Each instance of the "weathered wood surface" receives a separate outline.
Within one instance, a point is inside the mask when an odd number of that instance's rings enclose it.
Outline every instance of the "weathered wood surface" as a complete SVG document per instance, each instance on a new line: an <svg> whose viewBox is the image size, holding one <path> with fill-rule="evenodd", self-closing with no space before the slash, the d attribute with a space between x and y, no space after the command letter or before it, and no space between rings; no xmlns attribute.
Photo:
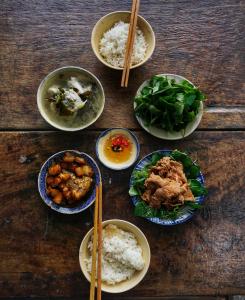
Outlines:
<svg viewBox="0 0 245 300"><path fill-rule="evenodd" d="M136 132L141 144L141 157L153 150L175 148L190 151L192 157L198 159L206 179L209 195L202 210L190 222L170 228L160 227L145 220L133 216L132 206L127 192L129 177L132 169L121 172L113 172L100 165L103 176L104 192L104 219L118 218L131 221L142 229L148 240L152 250L152 256L150 268L144 280L134 289L122 295L122 299L142 297L185 296L205 296L245 294L245 275L244 260L245 242L244 238L245 226L244 203L245 161L245 132L204 132L195 132L190 138L176 142L166 142L153 138L146 133ZM60 132L28 132L18 133L10 132L0 133L1 172L0 179L1 184L0 197L0 296L4 298L10 297L66 297L88 299L89 286L81 273L78 260L78 250L83 237L92 225L92 210L73 216L60 215L50 210L40 199L37 189L37 175L42 164L51 154L63 149L79 149L95 157L94 145L99 131L86 131L76 134L67 134ZM110 300L119 298L104 294L103 299Z"/></svg>
<svg viewBox="0 0 245 300"><path fill-rule="evenodd" d="M104 128L118 126L133 128L139 128L132 114L132 98L140 84L154 74L165 73L175 73L185 76L202 89L208 97L207 106L222 108L238 107L238 111L224 113L219 110L207 113L200 128L244 128L245 115L244 110L244 61L242 54L245 45L244 38L244 2L239 0L213 0L203 1L199 0L141 1L140 13L151 23L156 35L156 48L153 56L149 62L140 68L131 72L131 77L128 90L119 87L121 73L110 69L101 64L95 57L90 46L90 37L93 26L100 17L112 11L130 9L131 1L112 1L108 0L98 1L77 0L71 1L38 1L2 0L0 4L0 123L0 129L40 129L49 127L39 114L36 104L36 92L39 84L43 77L56 68L67 65L77 65L92 71L101 81L105 89L106 99L105 112L92 128Z"/></svg>

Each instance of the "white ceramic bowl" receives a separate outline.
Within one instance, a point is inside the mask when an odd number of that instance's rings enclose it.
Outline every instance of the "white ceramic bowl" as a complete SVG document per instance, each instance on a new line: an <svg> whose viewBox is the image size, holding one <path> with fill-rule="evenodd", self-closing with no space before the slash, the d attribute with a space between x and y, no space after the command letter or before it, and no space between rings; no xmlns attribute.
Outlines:
<svg viewBox="0 0 245 300"><path fill-rule="evenodd" d="M102 291L110 293L119 293L127 291L135 287L143 278L147 272L150 264L150 256L151 258L150 248L147 240L145 236L141 230L130 222L125 221L117 219L108 220L103 222L103 227L109 224L113 224L126 231L131 232L134 234L138 242L141 247L143 252L143 256L145 263L143 270L134 273L133 277L130 279L114 285L109 285L103 282L102 283ZM88 247L87 246L93 232L93 227L85 236L81 244L79 252L79 260L82 272L88 281L90 282L90 275L87 270L84 260L89 257Z"/></svg>
<svg viewBox="0 0 245 300"><path fill-rule="evenodd" d="M127 129L123 128L111 128L113 129L108 129L101 133L97 140L96 145L96 153L98 158L102 164L111 169L116 170L122 170L128 168L135 163L139 155L140 150L140 146L137 138L132 132ZM132 154L129 160L125 162L121 163L115 163L108 160L104 154L104 145L108 137L115 134L122 134L126 136L130 141L133 145Z"/></svg>
<svg viewBox="0 0 245 300"><path fill-rule="evenodd" d="M105 98L103 87L97 77L90 72L82 68L73 66L67 66L55 70L48 74L42 81L39 86L37 93L37 105L40 113L45 120L52 126L61 130L68 131L75 131L83 129L89 126L95 122L100 116L104 108ZM76 75L89 81L96 85L97 91L96 100L98 104L98 110L95 116L89 121L84 124L79 125L75 127L67 125L62 124L62 120L56 120L52 119L48 112L49 108L46 106L44 101L46 93L50 86L55 85L56 81L60 80L61 76L68 76L67 75L76 77Z"/></svg>
<svg viewBox="0 0 245 300"><path fill-rule="evenodd" d="M189 123L188 124L183 133L183 131L174 131L170 132L163 129L152 126L146 127L148 126L145 126L143 121L140 117L136 115L136 118L142 128L152 135L161 139L170 140L176 140L181 139L190 135L198 126L202 118L203 112L203 102L200 102L199 112L198 113L193 121ZM179 75L171 74L160 74L156 76L166 76L171 79L175 79L177 83L178 82L185 80L187 81L194 86L194 84L187 79ZM138 89L136 95L138 95L143 88L148 84L149 80L146 80ZM136 107L136 103L134 101L134 108Z"/></svg>
<svg viewBox="0 0 245 300"><path fill-rule="evenodd" d="M113 66L107 62L104 58L100 53L99 48L99 44L102 37L105 32L112 28L115 23L121 21L129 23L130 19L131 12L127 11L116 11L108 14L102 17L95 25L92 32L91 39L91 43L94 53L99 60L105 65L113 69L120 70L124 68ZM145 38L148 45L146 52L145 58L139 63L130 67L132 69L140 66L146 62L152 55L155 48L155 37L154 32L151 26L142 16L138 15L137 25L143 33Z"/></svg>

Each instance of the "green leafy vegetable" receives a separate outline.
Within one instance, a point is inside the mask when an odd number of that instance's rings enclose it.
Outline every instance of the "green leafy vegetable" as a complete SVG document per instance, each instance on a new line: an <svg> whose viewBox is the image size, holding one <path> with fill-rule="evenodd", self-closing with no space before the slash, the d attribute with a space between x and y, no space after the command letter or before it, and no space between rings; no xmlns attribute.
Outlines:
<svg viewBox="0 0 245 300"><path fill-rule="evenodd" d="M191 212L196 209L200 209L201 205L195 202L189 201L185 201L185 205L177 205L173 210L169 211L163 208L157 209L150 207L145 201L141 200L141 196L144 192L145 188L144 183L149 176L150 168L155 165L163 156L169 156L173 159L182 163L184 168L184 171L188 180L188 183L193 194L196 197L204 195L207 195L207 189L196 179L200 172L200 167L195 163L191 159L186 153L175 150L170 153L167 153L164 155L160 153L155 153L152 155L150 163L143 168L139 170L135 170L133 173L133 181L129 191L130 196L138 196L139 200L135 207L134 213L136 216L147 217L157 217L163 219L175 219L182 214L184 209L185 213Z"/></svg>
<svg viewBox="0 0 245 300"><path fill-rule="evenodd" d="M207 190L198 180L194 179L190 179L189 181L188 179L188 183L192 192L195 197L197 196L206 195L207 195Z"/></svg>
<svg viewBox="0 0 245 300"><path fill-rule="evenodd" d="M177 131L184 130L189 122L193 121L198 113L200 105L200 102L205 100L204 94L197 88L185 80L179 83L178 83L173 79L161 76L153 76L148 83L134 99L136 104L135 111L136 115L140 117L144 122L146 126L153 126L164 129L168 131Z"/></svg>

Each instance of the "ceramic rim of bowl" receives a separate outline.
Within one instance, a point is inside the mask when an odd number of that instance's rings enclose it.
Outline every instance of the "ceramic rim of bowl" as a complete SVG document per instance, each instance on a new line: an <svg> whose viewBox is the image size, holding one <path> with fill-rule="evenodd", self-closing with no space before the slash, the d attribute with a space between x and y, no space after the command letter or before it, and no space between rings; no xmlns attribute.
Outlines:
<svg viewBox="0 0 245 300"><path fill-rule="evenodd" d="M200 101L200 105L198 113L195 118L192 122L188 123L185 129L187 128L189 124L193 123L191 128L187 134L181 135L181 133L180 135L181 131L177 132L173 130L173 133L178 133L180 134L178 137L174 137L171 133L171 132L152 126L153 130L153 132L150 128L152 127L149 127L145 126L143 120L135 114L135 109L136 105L134 100L133 105L134 113L137 120L140 126L147 132L151 135L164 140L179 140L184 138L188 136L194 132L199 125L201 121L203 115L204 107L203 101ZM180 75L167 73L161 73L163 74L158 74L153 76L162 76L162 77L166 76L172 77L170 78L175 79L177 78L181 80L185 80L189 82L194 87L196 87L191 81L184 77ZM140 85L136 92L135 96L137 96L143 88L149 81L151 79L147 79ZM162 135L154 132L154 128L155 128L160 132L162 132ZM169 133L168 137L167 135L164 136L164 132Z"/></svg>
<svg viewBox="0 0 245 300"><path fill-rule="evenodd" d="M135 134L128 129L119 127L115 127L117 128L110 128L102 132L98 137L96 143L96 153L97 157L102 164L109 169L117 171L124 170L132 166L137 160L139 156L140 150L140 145L138 139ZM129 164L124 167L120 167L116 168L116 167L109 166L101 159L98 148L99 148L99 143L101 139L102 138L107 135L110 131L114 131L112 130L119 130L127 132L132 138L135 144L136 148L136 155L134 160Z"/></svg>
<svg viewBox="0 0 245 300"><path fill-rule="evenodd" d="M149 269L151 258L151 252L149 243L145 235L141 229L134 224L128 221L120 219L110 219L108 220L104 220L102 223L102 227L111 224L118 223L122 223L134 228L142 237L145 243L147 251L149 255L149 257L148 261L145 261L145 266L143 270L142 270L138 272L143 272L139 281L133 286L127 289L125 289L118 291L108 291L108 289L104 289L102 285L102 291L105 292L113 294L125 292L132 289L138 285L143 279L147 273ZM85 235L80 245L79 250L79 262L81 270L88 282L90 282L90 276L88 272L86 271L84 272L81 261L82 257L81 257L80 253L82 253L84 248L87 248L87 245L85 245L85 241L92 235L94 226L85 234ZM121 229L130 232L130 229L124 229L120 228L120 225L116 225ZM95 282L95 286L97 287L97 282Z"/></svg>
<svg viewBox="0 0 245 300"><path fill-rule="evenodd" d="M103 87L101 83L97 77L94 74L87 70L83 68L75 66L67 66L59 68L58 68L52 71L45 76L39 85L36 96L37 98L37 103L38 109L41 115L46 122L52 126L60 130L69 132L82 130L88 127L98 120L97 119L101 116L101 115L104 109L105 101L105 95ZM57 124L48 118L46 114L45 114L41 104L42 100L41 93L43 88L48 80L54 76L58 72L63 70L65 71L71 69L72 69L86 74L90 76L94 79L97 86L101 89L102 95L101 94L102 100L102 105L98 112L98 115L91 121L87 124L79 127L74 128L70 127L61 126Z"/></svg>
<svg viewBox="0 0 245 300"><path fill-rule="evenodd" d="M76 214L81 212L85 210L91 206L94 202L96 198L95 195L93 198L87 206L81 209L78 209L78 206L70 207L72 208L57 205L51 199L50 201L50 205L42 195L43 194L41 190L41 181L43 172L49 161L53 160L58 156L61 154L68 152L75 153L79 155L79 156L84 155L87 159L91 160L95 167L99 177L99 181L101 181L101 173L99 168L96 162L91 156L84 152L81 152L77 150L63 150L58 152L57 152L50 156L42 165L38 175L38 188L39 194L44 203L53 210L60 213L67 214ZM95 180L95 187L96 185L96 178ZM46 174L45 172L45 178L46 176L47 172ZM46 195L48 198L47 194ZM52 205L53 204L54 204L56 205Z"/></svg>
<svg viewBox="0 0 245 300"><path fill-rule="evenodd" d="M123 70L123 68L114 66L110 64L104 59L103 60L102 56L97 54L97 51L94 50L94 48L98 48L95 45L94 41L95 31L97 27L98 27L100 22L102 22L109 16L116 14L124 13L131 14L131 12L129 11L116 11L109 13L99 19L94 26L92 31L91 38L91 43L92 49L95 55L99 60L99 61L110 68L117 70ZM139 63L130 67L130 69L133 69L138 67L142 65L148 61L153 54L155 47L156 41L155 34L152 27L148 21L143 17L140 15L138 15L138 17L148 28L151 33L152 39L152 49L150 53Z"/></svg>

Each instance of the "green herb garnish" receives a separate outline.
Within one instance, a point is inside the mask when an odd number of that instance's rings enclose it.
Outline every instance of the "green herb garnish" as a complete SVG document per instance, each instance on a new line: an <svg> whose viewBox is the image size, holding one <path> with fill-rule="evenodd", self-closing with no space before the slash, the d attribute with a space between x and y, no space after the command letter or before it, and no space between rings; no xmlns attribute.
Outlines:
<svg viewBox="0 0 245 300"><path fill-rule="evenodd" d="M153 76L148 83L134 99L136 105L135 110L136 115L139 116L147 127L154 126L169 131L178 131L186 129L187 124L194 120L199 111L200 102L205 100L204 94L197 88L185 80L178 83L173 79L168 79L167 77L159 76Z"/></svg>
<svg viewBox="0 0 245 300"><path fill-rule="evenodd" d="M196 179L200 171L200 167L195 163L191 159L186 153L175 150L170 153L160 154L162 153L155 153L152 155L150 163L143 168L139 170L135 170L133 173L133 179L132 184L129 191L129 196L137 196L139 200L135 207L134 213L136 216L147 217L156 217L162 219L175 219L183 213L193 212L193 210L201 208L201 205L195 202L189 201L185 201L185 205L176 205L173 210L167 210L162 207L158 209L153 208L140 198L144 192L145 188L144 184L149 175L151 167L155 165L161 158L165 156L169 156L173 159L182 163L184 168L184 171L188 180L189 186L194 196L196 197L204 195L207 195L207 189Z"/></svg>

